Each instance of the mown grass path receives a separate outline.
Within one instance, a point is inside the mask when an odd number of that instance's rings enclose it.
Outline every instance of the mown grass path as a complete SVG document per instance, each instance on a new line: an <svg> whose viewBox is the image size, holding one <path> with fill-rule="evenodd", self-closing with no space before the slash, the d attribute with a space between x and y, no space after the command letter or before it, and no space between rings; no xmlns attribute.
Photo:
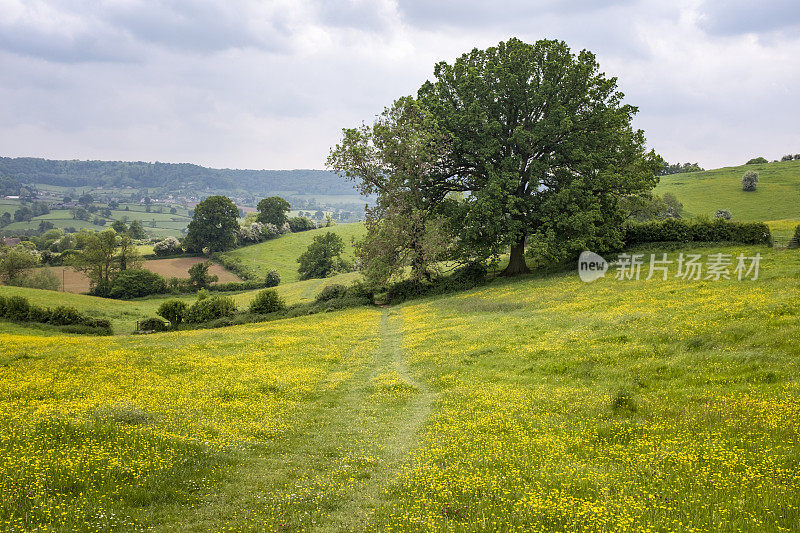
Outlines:
<svg viewBox="0 0 800 533"><path fill-rule="evenodd" d="M346 380L331 389L308 399L312 407L297 423L292 432L271 443L242 452L234 472L218 491L209 495L191 509L174 507L155 519L157 529L188 531L360 531L368 527L371 515L383 503L384 491L418 441L418 435L432 408L436 396L425 384L415 379L408 367L402 351L402 333L399 313L386 308L381 319L378 344L371 357Z"/></svg>
<svg viewBox="0 0 800 533"><path fill-rule="evenodd" d="M436 395L423 383L415 379L409 369L402 350L402 332L400 328L400 320L396 311L388 309L384 313L381 324L381 343L376 351L372 380L387 374L397 376L399 389L406 387L411 391L410 397L405 403L402 412L396 413L397 417L384 433L383 437L384 443L383 453L370 474L351 487L339 508L332 513L321 529L325 531L351 531L359 528L359 524L364 525L380 503L384 489L417 443L419 431L430 413Z"/></svg>

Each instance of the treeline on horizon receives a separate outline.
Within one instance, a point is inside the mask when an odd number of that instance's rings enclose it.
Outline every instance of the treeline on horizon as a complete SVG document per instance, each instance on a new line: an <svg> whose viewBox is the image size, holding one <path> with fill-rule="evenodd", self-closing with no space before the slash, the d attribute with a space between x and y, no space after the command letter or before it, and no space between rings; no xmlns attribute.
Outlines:
<svg viewBox="0 0 800 533"><path fill-rule="evenodd" d="M245 190L254 194L278 191L296 191L305 194L317 194L338 195L355 193L353 185L330 171L309 169L287 170L264 170L214 169L188 163L162 163L107 161L53 160L39 158L23 157L18 158L0 157L0 176L26 184L34 183L68 187L102 187L106 188L141 187L180 190L189 187L193 190Z"/></svg>

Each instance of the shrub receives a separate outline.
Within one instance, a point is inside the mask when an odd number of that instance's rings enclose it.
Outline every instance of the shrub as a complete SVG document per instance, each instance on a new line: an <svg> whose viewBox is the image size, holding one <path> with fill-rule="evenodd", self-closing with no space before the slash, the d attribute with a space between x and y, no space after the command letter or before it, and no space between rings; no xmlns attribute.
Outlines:
<svg viewBox="0 0 800 533"><path fill-rule="evenodd" d="M763 223L752 223L732 222L719 218L712 221L707 220L689 221L678 219L670 219L640 223L626 224L624 241L626 246L632 246L656 242L677 242L681 243L700 242L734 242L744 244L772 246L772 236L768 226Z"/></svg>
<svg viewBox="0 0 800 533"><path fill-rule="evenodd" d="M169 329L169 325L159 318L155 317L151 317L140 321L138 331L154 331L158 332L165 331Z"/></svg>
<svg viewBox="0 0 800 533"><path fill-rule="evenodd" d="M259 281L249 280L245 281L218 283L209 288L216 292L220 292L241 291L257 289L264 287L264 283Z"/></svg>
<svg viewBox="0 0 800 533"><path fill-rule="evenodd" d="M181 252L181 245L177 238L170 236L162 240L155 243L153 247L155 255L160 256L165 256L177 254Z"/></svg>
<svg viewBox="0 0 800 533"><path fill-rule="evenodd" d="M0 318L4 317L5 316L6 304L7 300L4 296L0 296Z"/></svg>
<svg viewBox="0 0 800 533"><path fill-rule="evenodd" d="M83 324L85 316L73 307L63 306L57 306L51 311L50 322L51 324L60 325L66 325Z"/></svg>
<svg viewBox="0 0 800 533"><path fill-rule="evenodd" d="M283 310L286 309L285 301L280 297L275 289L265 289L256 294L255 298L250 302L249 311L252 313L265 314Z"/></svg>
<svg viewBox="0 0 800 533"><path fill-rule="evenodd" d="M186 313L187 305L185 302L176 299L172 299L164 302L160 305L156 312L156 314L169 321L173 329L178 327L183 320Z"/></svg>
<svg viewBox="0 0 800 533"><path fill-rule="evenodd" d="M61 282L58 276L50 270L46 269L33 269L7 281L7 285L56 291L61 288Z"/></svg>
<svg viewBox="0 0 800 533"><path fill-rule="evenodd" d="M487 276L488 270L484 262L470 262L456 269L451 275L454 281L462 282L477 285L485 281Z"/></svg>
<svg viewBox="0 0 800 533"><path fill-rule="evenodd" d="M788 248L795 249L800 248L800 225L798 225L795 229L794 234L790 241L788 245Z"/></svg>
<svg viewBox="0 0 800 533"><path fill-rule="evenodd" d="M307 217L291 217L288 222L290 228L292 232L298 232L316 229L316 224Z"/></svg>
<svg viewBox="0 0 800 533"><path fill-rule="evenodd" d="M387 303L398 303L413 298L419 297L425 295L430 289L429 285L417 280L411 279L407 279L396 282L388 287L385 298Z"/></svg>
<svg viewBox="0 0 800 533"><path fill-rule="evenodd" d="M322 302L340 298L344 297L347 293L348 289L345 285L341 284L332 284L325 287L319 292L315 298L317 302Z"/></svg>
<svg viewBox="0 0 800 533"><path fill-rule="evenodd" d="M10 320L19 321L26 321L28 318L30 310L30 305L26 297L19 296L12 296L6 300L5 309L5 317Z"/></svg>
<svg viewBox="0 0 800 533"><path fill-rule="evenodd" d="M800 160L800 154L795 154L794 156L794 160Z"/></svg>
<svg viewBox="0 0 800 533"><path fill-rule="evenodd" d="M120 272L114 280L109 293L109 297L116 298L129 299L154 294L167 293L167 282L162 276L148 270L140 269L131 269Z"/></svg>
<svg viewBox="0 0 800 533"><path fill-rule="evenodd" d="M792 161L793 159L793 155L789 154L782 156L781 161L783 162L788 161Z"/></svg>
<svg viewBox="0 0 800 533"><path fill-rule="evenodd" d="M191 266L188 271L190 283L197 289L207 288L212 283L216 282L218 280L218 276L208 274L208 270L211 263L207 261L198 263Z"/></svg>
<svg viewBox="0 0 800 533"><path fill-rule="evenodd" d="M347 296L363 300L366 303L374 303L375 289L374 287L366 284L360 280L357 280L350 285L347 289Z"/></svg>
<svg viewBox="0 0 800 533"><path fill-rule="evenodd" d="M729 210L725 209L720 209L715 212L714 218L727 220L731 220L732 216L731 212Z"/></svg>
<svg viewBox="0 0 800 533"><path fill-rule="evenodd" d="M206 322L220 318L233 316L236 312L236 307L232 299L228 297L216 296L199 299L186 310L184 320L188 323L197 323Z"/></svg>
<svg viewBox="0 0 800 533"><path fill-rule="evenodd" d="M108 319L97 318L97 319L90 317L84 315L83 323L82 325L104 330L107 330L108 334L111 334L112 329L111 321Z"/></svg>
<svg viewBox="0 0 800 533"><path fill-rule="evenodd" d="M265 280L265 287L274 287L279 285L281 278L278 272L273 269L266 275Z"/></svg>
<svg viewBox="0 0 800 533"><path fill-rule="evenodd" d="M744 173L742 180L742 191L755 191L757 187L758 179L758 174L759 173L749 170Z"/></svg>
<svg viewBox="0 0 800 533"><path fill-rule="evenodd" d="M751 159L745 164L765 164L769 162L763 157L758 157L756 158Z"/></svg>
<svg viewBox="0 0 800 533"><path fill-rule="evenodd" d="M27 320L31 322L44 323L49 323L51 319L51 313L49 309L40 307L35 305L30 305Z"/></svg>

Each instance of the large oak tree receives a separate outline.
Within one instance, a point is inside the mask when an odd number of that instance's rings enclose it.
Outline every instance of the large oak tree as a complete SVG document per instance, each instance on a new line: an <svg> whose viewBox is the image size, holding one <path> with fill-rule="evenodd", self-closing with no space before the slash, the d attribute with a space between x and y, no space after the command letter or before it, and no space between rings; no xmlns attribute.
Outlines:
<svg viewBox="0 0 800 533"><path fill-rule="evenodd" d="M458 243L465 254L487 257L496 256L510 248L510 262L504 273L511 275L529 271L525 259L526 240L538 256L558 261L586 247L601 251L621 244L622 231L617 199L651 189L656 183L655 173L663 164L654 151L646 152L643 132L632 128L631 121L638 108L622 103L623 95L617 88L616 80L600 72L595 56L586 50L574 55L564 42L545 39L529 45L515 38L484 50L475 49L450 64L443 61L434 67L435 80L423 84L417 97L450 142L438 179L424 185L431 196L439 198L449 190L467 193L456 210L460 228Z"/></svg>

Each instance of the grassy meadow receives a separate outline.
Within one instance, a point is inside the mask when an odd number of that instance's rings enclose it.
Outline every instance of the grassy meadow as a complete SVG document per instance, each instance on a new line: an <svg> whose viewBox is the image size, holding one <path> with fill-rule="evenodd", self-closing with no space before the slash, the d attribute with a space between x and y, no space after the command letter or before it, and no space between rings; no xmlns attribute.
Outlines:
<svg viewBox="0 0 800 533"><path fill-rule="evenodd" d="M681 252L763 255L758 281L615 280L612 273L587 285L573 272L496 281L472 291L415 301L389 308L361 308L259 324L103 340L0 326L0 529L66 531L145 530L184 531L796 531L800 522L800 280L798 251L743 247L705 248ZM300 298L312 285L289 284Z"/></svg>

